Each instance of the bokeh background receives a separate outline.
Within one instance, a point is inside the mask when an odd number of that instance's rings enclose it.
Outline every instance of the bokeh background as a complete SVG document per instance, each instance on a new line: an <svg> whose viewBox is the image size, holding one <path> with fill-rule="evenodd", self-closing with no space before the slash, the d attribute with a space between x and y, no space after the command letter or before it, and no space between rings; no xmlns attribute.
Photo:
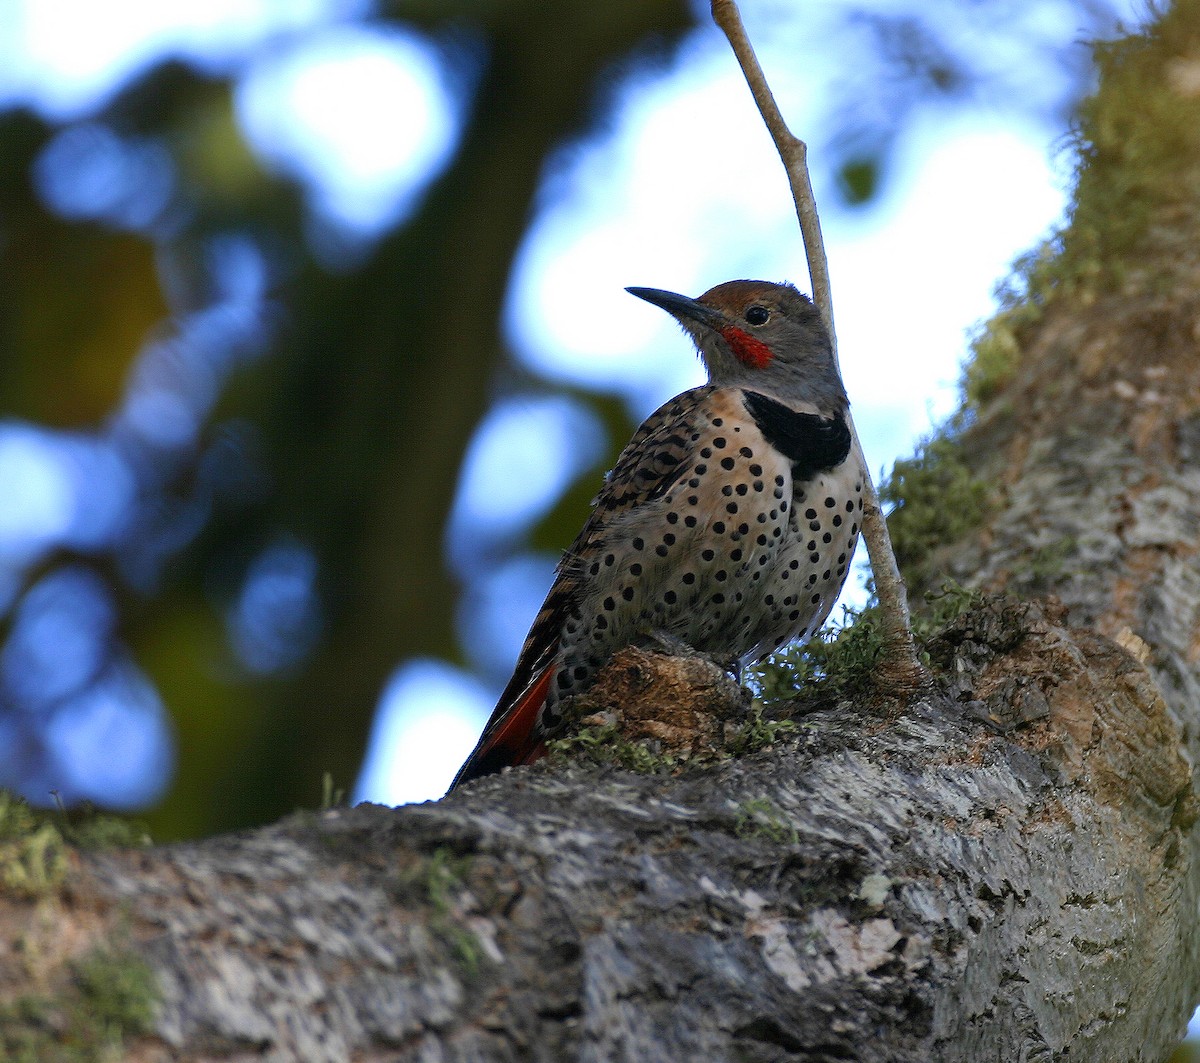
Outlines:
<svg viewBox="0 0 1200 1063"><path fill-rule="evenodd" d="M140 813L159 840L209 834L319 803L325 774L355 798L396 803L439 796L476 736L601 475L642 416L703 376L692 351L665 315L623 293L630 283L696 293L734 276L807 281L786 182L730 53L702 5L676 0L413 0L409 3L326 0L0 0L0 782L38 804L83 802ZM1145 12L1128 0L743 0L744 17L786 116L808 143L829 247L843 366L870 463L882 471L955 406L960 361L1013 258L1036 247L1062 218L1072 172L1071 112L1092 81L1088 41L1134 27Z"/></svg>

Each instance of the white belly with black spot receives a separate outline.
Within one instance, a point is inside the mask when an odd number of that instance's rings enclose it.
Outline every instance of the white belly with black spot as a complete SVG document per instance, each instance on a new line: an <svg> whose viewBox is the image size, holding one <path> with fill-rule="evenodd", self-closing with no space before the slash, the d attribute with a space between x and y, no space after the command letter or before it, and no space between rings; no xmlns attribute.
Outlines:
<svg viewBox="0 0 1200 1063"><path fill-rule="evenodd" d="M603 541L578 561L587 589L563 625L561 666L550 702L585 688L604 661L624 645L648 641L655 632L665 633L721 660L755 660L797 636L809 637L829 615L848 572L861 521L863 476L855 458L802 484L793 483L791 461L768 444L753 422L715 417L689 440L695 457L664 496L614 517Z"/></svg>

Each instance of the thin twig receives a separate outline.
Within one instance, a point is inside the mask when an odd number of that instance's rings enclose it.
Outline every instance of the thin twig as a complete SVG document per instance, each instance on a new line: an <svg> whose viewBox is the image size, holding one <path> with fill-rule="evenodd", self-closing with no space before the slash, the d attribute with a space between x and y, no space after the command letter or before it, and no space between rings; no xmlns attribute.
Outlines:
<svg viewBox="0 0 1200 1063"><path fill-rule="evenodd" d="M735 0L711 0L712 19L725 34L738 61L787 173L803 238L814 299L829 332L835 363L840 373L828 267L817 209L807 166L807 145L790 132L779 110L746 32ZM914 689L927 683L927 675L917 655L912 636L906 591L898 568L885 521L852 418L850 424L856 454L862 463L865 478L863 528L881 612L884 647L880 678L893 688Z"/></svg>
<svg viewBox="0 0 1200 1063"><path fill-rule="evenodd" d="M833 344L836 362L837 353L829 275L820 224L807 165L807 145L790 132L780 112L745 30L736 2L732 0L712 0L712 17L728 39L783 163L790 185L805 246L814 301L822 313Z"/></svg>

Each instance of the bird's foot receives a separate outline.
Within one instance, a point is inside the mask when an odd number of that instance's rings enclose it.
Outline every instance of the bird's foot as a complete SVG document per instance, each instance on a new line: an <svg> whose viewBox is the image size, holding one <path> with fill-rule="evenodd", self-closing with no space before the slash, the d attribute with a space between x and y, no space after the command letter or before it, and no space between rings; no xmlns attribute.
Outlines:
<svg viewBox="0 0 1200 1063"><path fill-rule="evenodd" d="M647 640L650 644L648 648L655 649L672 656L687 657L694 657L700 655L698 651L677 636L663 629L652 629L648 632Z"/></svg>
<svg viewBox="0 0 1200 1063"><path fill-rule="evenodd" d="M740 685L742 680L742 661L740 657L724 658L698 650L675 635L662 629L651 629L647 635L647 648L659 650L672 656L698 658L710 661L719 668L731 674L735 681Z"/></svg>

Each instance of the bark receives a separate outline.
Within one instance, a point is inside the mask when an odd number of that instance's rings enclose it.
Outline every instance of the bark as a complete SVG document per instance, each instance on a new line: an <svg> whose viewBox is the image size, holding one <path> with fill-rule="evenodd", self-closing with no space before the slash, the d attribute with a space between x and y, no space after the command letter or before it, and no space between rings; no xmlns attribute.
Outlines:
<svg viewBox="0 0 1200 1063"><path fill-rule="evenodd" d="M958 620L932 647L934 663L956 677L953 686L908 707L882 699L848 700L805 718L799 742L671 777L568 764L510 772L440 803L394 810L368 806L297 816L269 828L200 843L81 857L54 909L53 931L33 952L80 952L118 925L159 977L156 1037L141 1040L133 1058L324 1060L863 1060L1162 1059L1180 1036L1196 989L1194 875L1186 831L1194 817L1190 770L1179 749L1177 730L1147 670L1117 645L1033 604L996 598ZM983 716L1018 706L1020 725L1004 737ZM29 925L28 912L7 904L3 930ZM677 660L654 658L669 679Z"/></svg>
<svg viewBox="0 0 1200 1063"><path fill-rule="evenodd" d="M995 491L987 520L924 565L994 591L928 644L937 690L906 701L866 684L830 698L801 718L798 734L762 752L713 760L691 747L692 766L677 774L642 774L576 762L544 764L483 781L440 803L394 810L370 807L298 815L271 827L191 845L73 855L63 886L29 899L0 893L0 1006L21 990L17 971L51 990L68 982L69 962L102 942L145 958L159 986L152 1032L126 1041L126 1058L320 1060L1164 1060L1200 996L1200 878L1193 764L1200 749L1200 487L1199 240L1200 223L1174 201L1165 214L1145 209L1135 263L1118 283L1081 285L1052 300L1022 339L1018 373L962 439L963 451ZM626 704L681 680L674 657L616 661L606 680ZM701 716L719 719L708 681L691 676ZM1170 182L1171 194L1195 197L1196 180ZM1020 600L1053 591L1063 605Z"/></svg>

